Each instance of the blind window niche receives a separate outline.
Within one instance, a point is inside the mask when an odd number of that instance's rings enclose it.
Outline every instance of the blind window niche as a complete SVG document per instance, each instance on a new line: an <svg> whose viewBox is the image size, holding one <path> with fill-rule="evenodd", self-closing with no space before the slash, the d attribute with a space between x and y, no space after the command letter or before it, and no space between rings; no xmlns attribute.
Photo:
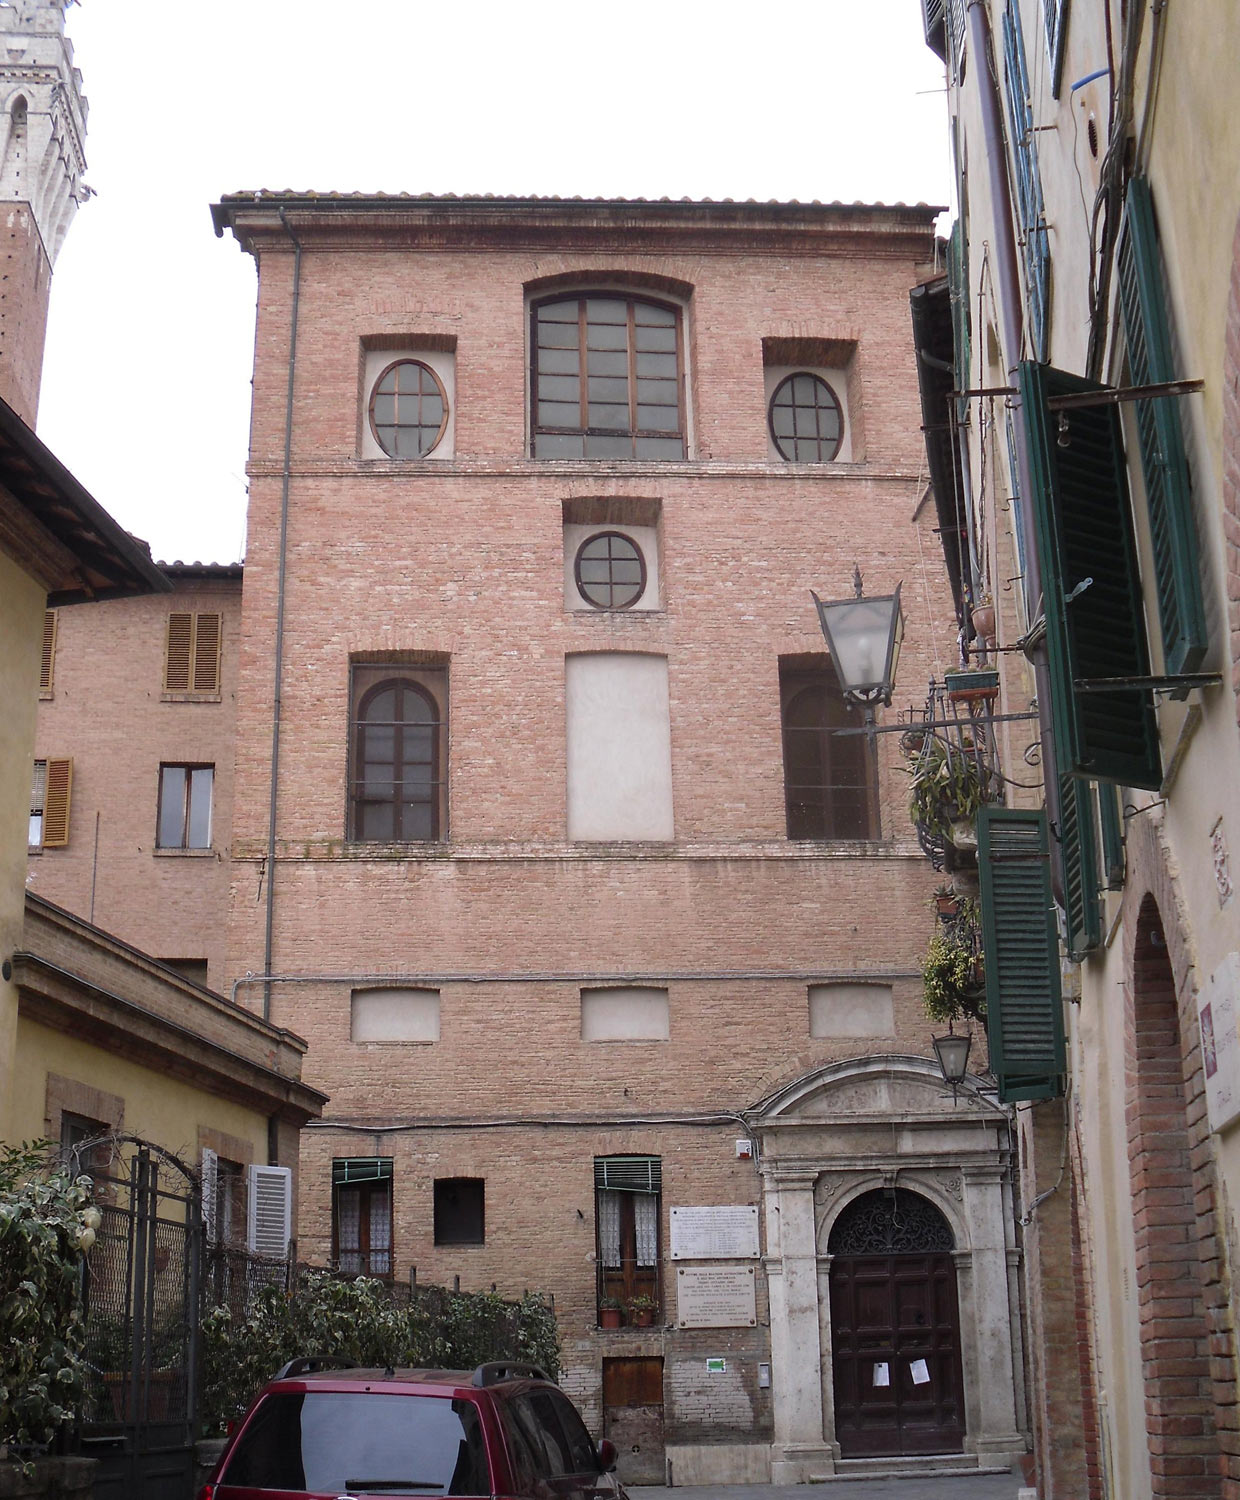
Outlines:
<svg viewBox="0 0 1240 1500"><path fill-rule="evenodd" d="M440 994L439 990L383 987L352 990L351 998L351 1038L352 1042L433 1043L440 1039Z"/></svg>
<svg viewBox="0 0 1240 1500"><path fill-rule="evenodd" d="M809 985L809 1036L823 1038L844 1038L890 1036L894 1034L894 1011L892 986L888 984L844 981Z"/></svg>
<svg viewBox="0 0 1240 1500"><path fill-rule="evenodd" d="M666 988L643 986L615 986L581 989L581 1038L589 1042L632 1041L644 1040L665 1041L670 1035L669 993Z"/></svg>

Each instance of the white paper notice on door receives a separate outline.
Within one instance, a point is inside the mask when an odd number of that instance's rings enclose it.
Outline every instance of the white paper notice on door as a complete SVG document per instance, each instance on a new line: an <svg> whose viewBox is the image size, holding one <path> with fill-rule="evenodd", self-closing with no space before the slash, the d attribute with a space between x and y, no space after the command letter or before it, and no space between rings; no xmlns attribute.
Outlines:
<svg viewBox="0 0 1240 1500"><path fill-rule="evenodd" d="M887 1362L875 1362L873 1369L873 1386L878 1387L888 1387L890 1383L890 1377L889 1366Z"/></svg>
<svg viewBox="0 0 1240 1500"><path fill-rule="evenodd" d="M930 1376L926 1359L916 1359L910 1363L910 1372L913 1383L918 1386L929 1383Z"/></svg>

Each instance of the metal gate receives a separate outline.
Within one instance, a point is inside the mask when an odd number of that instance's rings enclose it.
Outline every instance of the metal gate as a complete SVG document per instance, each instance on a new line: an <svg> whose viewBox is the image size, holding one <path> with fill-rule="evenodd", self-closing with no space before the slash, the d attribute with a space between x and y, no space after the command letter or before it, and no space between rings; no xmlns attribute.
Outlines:
<svg viewBox="0 0 1240 1500"><path fill-rule="evenodd" d="M85 1284L87 1389L80 1435L81 1452L100 1461L94 1492L96 1500L189 1500L193 1492L193 1442L196 1434L201 1222L199 1185L195 1174L172 1154L138 1138L110 1136L83 1142L74 1149L80 1169L92 1177L102 1222L88 1262Z"/></svg>

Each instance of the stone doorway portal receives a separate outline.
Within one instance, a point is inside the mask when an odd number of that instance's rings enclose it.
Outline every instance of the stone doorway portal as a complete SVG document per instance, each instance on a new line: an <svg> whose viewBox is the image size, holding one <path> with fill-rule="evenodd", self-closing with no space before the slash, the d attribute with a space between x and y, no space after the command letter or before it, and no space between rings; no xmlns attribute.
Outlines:
<svg viewBox="0 0 1240 1500"><path fill-rule="evenodd" d="M903 1188L872 1191L854 1200L837 1220L830 1235L830 1294L836 1434L842 1458L960 1452L965 1432L953 1232L942 1214L924 1198Z"/></svg>

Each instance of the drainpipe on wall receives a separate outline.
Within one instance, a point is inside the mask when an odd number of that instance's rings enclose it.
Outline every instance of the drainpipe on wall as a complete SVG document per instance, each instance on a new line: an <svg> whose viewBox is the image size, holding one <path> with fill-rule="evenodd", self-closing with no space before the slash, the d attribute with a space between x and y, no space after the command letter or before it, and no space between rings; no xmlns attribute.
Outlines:
<svg viewBox="0 0 1240 1500"><path fill-rule="evenodd" d="M281 205L278 216L294 248L293 282L290 325L290 334L277 572L277 600L274 654L274 680L265 902L264 974L272 974L273 952L274 892L278 783L282 702L282 675L287 563L287 547L294 389L301 274L302 245L287 222L285 211ZM271 1018L271 984L264 983L262 1015L265 1021Z"/></svg>
<svg viewBox="0 0 1240 1500"><path fill-rule="evenodd" d="M1023 313L1002 112L986 0L967 0L970 52L977 79L995 235L995 274L1009 382L1015 388L1023 344ZM1018 490L1018 504L1027 545L1024 556L1026 617L1036 621L1044 609L1040 564L1036 544L1037 533L1032 498L1032 473L1026 428L1021 416L1019 395L1008 398L1012 403ZM1044 638L1032 650L1046 810L1053 828L1058 826L1060 813L1057 766L1050 717L1051 691ZM1052 879L1057 897L1063 898L1053 860Z"/></svg>

